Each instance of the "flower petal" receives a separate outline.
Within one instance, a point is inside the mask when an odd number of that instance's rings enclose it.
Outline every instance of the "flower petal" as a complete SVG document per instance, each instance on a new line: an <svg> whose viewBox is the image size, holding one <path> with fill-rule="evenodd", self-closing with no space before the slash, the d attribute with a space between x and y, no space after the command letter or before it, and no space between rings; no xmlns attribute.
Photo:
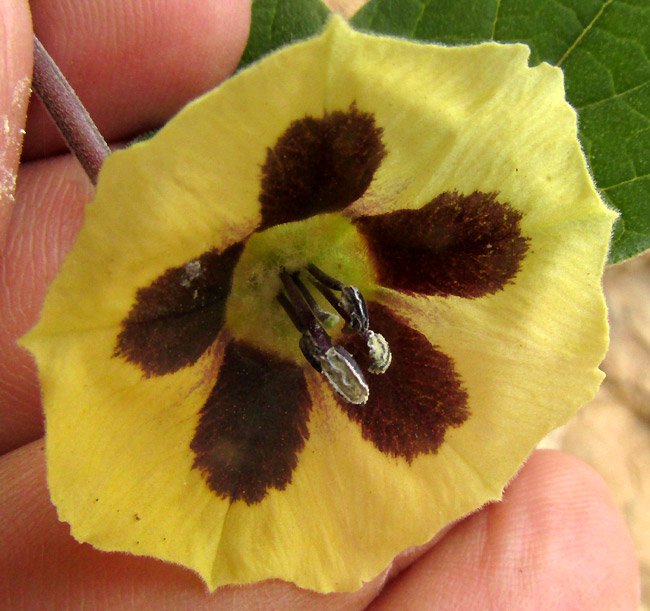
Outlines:
<svg viewBox="0 0 650 611"><path fill-rule="evenodd" d="M36 354L42 385L47 427L48 485L60 518L70 522L74 536L99 548L155 556L196 569L210 587L279 577L318 591L351 590L377 575L402 549L425 542L448 523L496 498L542 435L563 422L594 393L603 375L596 369L607 346L607 324L600 283L613 218L594 189L576 135L576 113L565 103L561 71L546 65L529 68L525 46L491 44L449 49L356 33L335 18L323 35L269 56L183 110L153 139L110 156L101 172L96 200L88 207L84 228L48 295L41 320L22 342ZM253 409L235 409L241 395L257 396L255 377L239 375L238 364L255 361L256 337L266 336L265 353L283 340L283 359L300 358L297 333L286 318L281 339L263 329L285 314L278 306L271 316L248 316L247 299L228 303L226 323L215 343L197 361L164 376L143 376L143 367L114 356L117 339L139 290L214 248L218 253L243 240L247 245L233 277L253 289L240 295L264 294L266 301L251 311L258 313L275 300L280 282L266 273L283 266L296 271L311 262L337 278L351 270L350 280L367 298L393 310L430 342L429 348L417 334L398 335L395 346L412 346L450 382L442 391L457 399L465 391L467 419L458 427L460 399L445 431L424 431L425 443L417 445L412 418L395 439L358 413L351 422L317 372L306 372L312 407L308 418L290 410L283 395L263 398L292 432L280 462L263 475L266 487L232 488L233 470L214 478L210 489L209 422L236 431ZM428 274L423 290L444 292L421 296L380 287L371 264L379 248L352 225L356 219L404 210L422 214L440 194L457 192L468 198L476 192L497 194L504 223L520 214L519 233L505 232L505 267L491 259L482 238L469 283L455 264L457 282ZM275 212L264 220L261 179L268 154L295 121L330 118L353 108L372 117L386 152L362 196L335 213L257 231L264 224L283 220ZM221 383L232 401L223 414L215 386L227 341L246 341L249 348L227 359ZM401 426L396 398L384 410L392 428ZM417 388L417 371L399 374ZM485 280L483 262L501 275ZM517 258L522 239L530 240L524 258ZM290 385L302 397L302 384L290 376ZM286 466L297 453L298 462L288 478ZM327 239L337 226L342 239ZM454 364L436 355L433 346Z"/></svg>
<svg viewBox="0 0 650 611"><path fill-rule="evenodd" d="M424 335L411 327L405 320L386 307L374 302L368 302L367 307L373 330L383 335L388 342L392 353L392 363L385 373L379 375L367 374L366 379L370 389L369 401L364 405L353 405L337 397L341 407L351 420L360 424L363 437L369 440L382 452L388 455L405 458L409 464L419 454L434 454L443 442L448 428L461 426L468 417L467 394L456 371L453 359L431 345ZM369 361L366 341L354 334L340 343L355 356L362 368L368 369Z"/></svg>
<svg viewBox="0 0 650 611"><path fill-rule="evenodd" d="M311 404L302 368L293 363L263 352L243 342L232 341L227 345L216 383L201 411L195 434L190 446L196 457L193 465L200 470L210 489L222 498L253 504L261 502L271 488L284 490L291 481L292 473L298 462L298 455L309 435L307 428Z"/></svg>
<svg viewBox="0 0 650 611"><path fill-rule="evenodd" d="M521 233L520 222L523 214L496 199L497 195L477 191L467 196L454 192L443 193L418 210L400 210L376 216L365 216L355 219L355 223L367 241L380 284L400 291L430 295L454 295L466 298L475 298L501 290L517 274L528 247L528 240Z"/></svg>
<svg viewBox="0 0 650 611"><path fill-rule="evenodd" d="M233 272L243 248L243 243L237 243L220 252L215 250L206 253L182 266L168 269L151 284L137 291L134 305L122 323L123 328L118 337L114 354L140 366L146 376L166 374L195 363L210 345L214 342L224 323L226 302L231 287Z"/></svg>
<svg viewBox="0 0 650 611"><path fill-rule="evenodd" d="M381 130L370 113L359 111L353 103L347 111L326 112L322 118L306 117L292 122L273 147L269 149L262 170L260 201L262 205L262 223L260 229L283 223L302 220L321 213L341 211L364 194L385 154L385 148L381 140Z"/></svg>

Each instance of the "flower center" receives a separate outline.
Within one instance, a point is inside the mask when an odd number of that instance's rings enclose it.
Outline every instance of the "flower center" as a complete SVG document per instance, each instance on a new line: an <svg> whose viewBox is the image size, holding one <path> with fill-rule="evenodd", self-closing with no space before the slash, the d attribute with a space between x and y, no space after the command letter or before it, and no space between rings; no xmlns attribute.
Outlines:
<svg viewBox="0 0 650 611"><path fill-rule="evenodd" d="M285 271L280 274L284 291L279 294L277 299L301 335L299 345L304 357L316 371L324 375L336 392L353 404L365 404L369 395L369 388L360 368L352 355L340 345L334 345L323 325L332 319L333 315L321 308L301 279L298 272L291 274ZM324 296L345 322L344 332L359 334L367 343L370 363L369 373L383 374L391 363L391 355L388 344L383 336L370 330L368 312L364 298L358 289L348 286L326 274L312 263L306 268L313 278L312 283ZM337 299L333 291L341 292L341 298Z"/></svg>
<svg viewBox="0 0 650 611"><path fill-rule="evenodd" d="M234 272L232 287L226 310L226 326L235 339L243 340L260 349L301 364L309 362L312 367L327 378L331 386L350 403L365 403L368 397L368 386L353 356L340 346L338 340L342 334L357 333L365 340L370 357L369 373L383 373L390 363L390 351L384 338L370 329L367 310L363 294L372 299L378 288L365 246L356 229L349 220L339 215L327 214L300 221L276 226L250 236ZM345 280L340 282L329 273Z"/></svg>

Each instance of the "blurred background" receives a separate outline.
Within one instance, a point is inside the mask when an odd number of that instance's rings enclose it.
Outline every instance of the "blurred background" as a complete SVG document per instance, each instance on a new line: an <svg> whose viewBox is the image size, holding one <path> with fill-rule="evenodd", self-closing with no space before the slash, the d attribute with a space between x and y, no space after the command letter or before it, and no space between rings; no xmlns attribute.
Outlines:
<svg viewBox="0 0 650 611"><path fill-rule="evenodd" d="M609 351L601 367L607 376L596 397L581 409L571 421L545 438L539 447L560 449L578 456L597 470L609 485L613 498L624 515L636 545L641 567L643 609L650 610L650 252L625 262L607 268L604 279L604 290L608 304L611 329L611 342ZM369 0L323 0L331 9L349 17Z"/></svg>
<svg viewBox="0 0 650 611"><path fill-rule="evenodd" d="M576 416L563 427L550 434L541 444L545 447L558 448L578 456L595 468L608 483L615 501L624 515L635 542L641 567L644 609L650 609L650 252L623 263L608 267L604 277L604 290L609 309L611 347L601 367L606 374L606 378L595 398L580 409Z"/></svg>

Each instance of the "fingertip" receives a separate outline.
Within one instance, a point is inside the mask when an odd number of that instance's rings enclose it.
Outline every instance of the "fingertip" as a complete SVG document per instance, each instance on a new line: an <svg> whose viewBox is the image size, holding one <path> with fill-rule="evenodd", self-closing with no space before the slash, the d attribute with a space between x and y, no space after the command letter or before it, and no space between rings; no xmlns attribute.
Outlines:
<svg viewBox="0 0 650 611"><path fill-rule="evenodd" d="M3 246L7 228L13 207L15 184L25 124L27 104L29 99L32 58L32 36L30 12L26 1L0 2L0 114L4 123L0 127L0 252Z"/></svg>
<svg viewBox="0 0 650 611"><path fill-rule="evenodd" d="M168 609L176 611L209 609L322 610L346 609L352 611L364 609L381 587L381 578L355 593L325 595L297 588L292 584L275 580L244 586L228 586L210 593L197 575L182 567L150 558L128 554L102 552L73 540L68 524L59 522L47 490L44 443L40 440L0 457L0 552L0 598L7 609L37 608L58 609L75 609L85 607L96 609Z"/></svg>
<svg viewBox="0 0 650 611"><path fill-rule="evenodd" d="M17 339L29 330L37 321L48 286L57 273L82 224L84 207L91 198L94 190L80 166L70 155L24 165L20 169L16 193L16 206L9 224L0 272L0 350L2 357L0 364L0 454L11 451L43 435L43 417L35 363L30 353L16 343Z"/></svg>
<svg viewBox="0 0 650 611"><path fill-rule="evenodd" d="M486 604L504 608L577 608L637 609L640 593L638 565L632 542L621 514L615 506L605 483L590 467L575 457L553 450L536 451L508 487L501 502L491 504L462 521L432 550L395 580L378 599L372 609L392 609L400 601L409 600L409 609L438 608L485 608Z"/></svg>
<svg viewBox="0 0 650 611"><path fill-rule="evenodd" d="M104 1L94 0L71 4L65 0L32 4L34 30L73 87L107 141L126 139L163 124L187 102L217 85L234 71L246 43L250 22L250 0L190 1L161 0L154 3L143 0ZM63 143L40 103L30 105L23 159L35 159L66 150Z"/></svg>
<svg viewBox="0 0 650 611"><path fill-rule="evenodd" d="M575 456L556 450L540 450L533 454L522 473L523 477L513 491L511 503L522 507L526 503L531 510L537 505L537 517L531 530L534 540L545 542L548 547L546 555L540 556L547 566L552 565L556 570L546 572L546 578L540 581L540 587L561 595L561 591L569 591L582 608L604 608L637 610L640 603L640 585L639 564L634 545L623 516L617 507L605 481L593 468Z"/></svg>

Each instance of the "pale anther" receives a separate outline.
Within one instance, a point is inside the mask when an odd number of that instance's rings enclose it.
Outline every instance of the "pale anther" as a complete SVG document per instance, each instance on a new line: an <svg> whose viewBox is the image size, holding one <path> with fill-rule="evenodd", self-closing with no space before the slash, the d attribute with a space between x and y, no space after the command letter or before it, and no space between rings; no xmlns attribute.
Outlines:
<svg viewBox="0 0 650 611"><path fill-rule="evenodd" d="M359 367L354 359L345 349L340 346L332 346L321 359L322 372L327 378L333 388L349 402L353 404L365 404L369 396L369 388Z"/></svg>
<svg viewBox="0 0 650 611"><path fill-rule="evenodd" d="M391 363L392 359L392 355L387 341L381 334L368 330L364 337L366 338L369 349L370 366L368 368L368 372L375 374L382 374L387 370Z"/></svg>

